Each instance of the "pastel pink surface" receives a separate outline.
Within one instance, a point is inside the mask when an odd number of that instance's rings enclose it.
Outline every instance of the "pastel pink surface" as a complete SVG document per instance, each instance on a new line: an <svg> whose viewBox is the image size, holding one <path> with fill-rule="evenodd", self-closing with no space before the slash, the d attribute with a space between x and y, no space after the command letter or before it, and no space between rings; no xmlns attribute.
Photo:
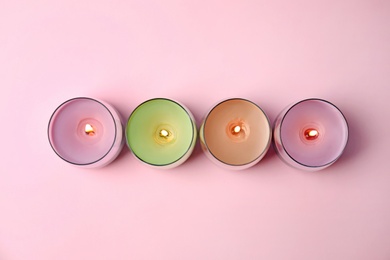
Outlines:
<svg viewBox="0 0 390 260"><path fill-rule="evenodd" d="M2 91L0 109L2 143L0 173L0 258L5 260L94 259L307 259L359 260L390 258L390 200L388 154L390 139L383 131L390 128L389 90L390 80L390 1L365 0L325 1L84 1L22 1L2 1L0 11L0 84ZM125 148L117 160L102 169L78 169L58 159L47 141L47 123L54 109L63 101L78 96L91 96L109 102L126 118L137 105L150 98L165 97L180 101L193 112L198 124L209 108L218 101L230 97L242 97L254 101L263 108L273 122L277 114L290 103L309 97L323 98L337 105L347 118L350 129L350 141L343 156L333 165L323 171L308 173L296 170L284 164L271 149L259 164L242 172L227 171L211 163L197 146L190 159L175 169L164 171L149 168L135 160Z"/></svg>

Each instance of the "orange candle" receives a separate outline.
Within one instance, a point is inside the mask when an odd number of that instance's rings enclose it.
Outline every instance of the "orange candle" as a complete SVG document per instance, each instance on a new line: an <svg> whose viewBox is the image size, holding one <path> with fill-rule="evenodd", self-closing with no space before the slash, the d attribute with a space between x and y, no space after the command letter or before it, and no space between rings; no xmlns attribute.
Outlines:
<svg viewBox="0 0 390 260"><path fill-rule="evenodd" d="M200 129L200 138L202 147L207 157L217 164L233 169L243 169L251 167L260 161L264 156L269 148L271 140L271 126L268 118L262 109L254 103L248 100L239 98L235 98L222 101L212 108L205 118Z"/></svg>

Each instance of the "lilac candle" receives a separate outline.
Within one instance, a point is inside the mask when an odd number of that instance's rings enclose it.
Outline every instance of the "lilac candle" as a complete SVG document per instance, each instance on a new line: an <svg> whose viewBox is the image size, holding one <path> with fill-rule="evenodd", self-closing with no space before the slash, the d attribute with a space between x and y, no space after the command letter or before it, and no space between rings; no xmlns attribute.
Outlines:
<svg viewBox="0 0 390 260"><path fill-rule="evenodd" d="M113 107L106 103L95 99L83 97L68 100L59 106L54 112L50 119L48 127L48 135L50 144L57 155L67 162L74 165L92 168L105 166L114 160L119 154L123 145L123 128L119 115Z"/></svg>
<svg viewBox="0 0 390 260"><path fill-rule="evenodd" d="M335 162L342 154L348 140L348 127L347 122L344 116L338 108L330 102L320 99L313 98L301 101L288 107L280 113L275 122L274 133L274 145L276 151L282 160L288 164L299 169L314 171L326 168Z"/></svg>

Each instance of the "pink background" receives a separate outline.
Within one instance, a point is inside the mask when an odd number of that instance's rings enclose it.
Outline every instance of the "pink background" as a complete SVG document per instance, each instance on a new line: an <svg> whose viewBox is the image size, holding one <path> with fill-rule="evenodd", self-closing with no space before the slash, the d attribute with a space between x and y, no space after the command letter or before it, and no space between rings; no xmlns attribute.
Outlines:
<svg viewBox="0 0 390 260"><path fill-rule="evenodd" d="M300 1L78 1L68 0L6 1L0 2L0 64L1 108L0 225L0 258L5 260L98 259L351 259L390 259L390 203L389 138L390 30L390 1ZM178 100L190 108L199 122L213 103L229 97L246 97L260 105L268 114L272 122L280 111L290 103L309 97L321 97L334 103L345 113L350 125L350 142L344 155L331 168L315 173L306 173L288 167L271 150L261 162L252 168L241 172L223 170L210 162L197 146L193 155L183 166L167 171L152 169L140 163L125 148L117 160L105 168L94 170L79 169L65 163L56 156L49 146L46 130L50 115L61 102L76 96L88 96L102 99L117 107L125 119L140 102L153 97L166 97Z"/></svg>

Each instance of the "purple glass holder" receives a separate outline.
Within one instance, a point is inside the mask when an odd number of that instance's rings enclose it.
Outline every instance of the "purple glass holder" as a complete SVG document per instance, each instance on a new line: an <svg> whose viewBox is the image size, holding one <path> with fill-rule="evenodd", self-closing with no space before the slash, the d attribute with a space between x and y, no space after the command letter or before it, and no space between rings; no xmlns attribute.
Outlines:
<svg viewBox="0 0 390 260"><path fill-rule="evenodd" d="M48 126L48 136L50 144L54 151L60 158L69 163L78 166L89 168L93 168L102 167L112 162L119 154L124 144L123 131L123 127L118 112L110 105L102 101L86 97L78 97L66 101L55 110L50 119Z"/></svg>
<svg viewBox="0 0 390 260"><path fill-rule="evenodd" d="M274 129L274 146L277 153L282 160L289 165L299 169L310 171L315 171L323 169L334 163L342 154L348 141L348 125L346 119L340 110L333 104L325 100L314 98L303 100L289 106L279 114L275 122Z"/></svg>

